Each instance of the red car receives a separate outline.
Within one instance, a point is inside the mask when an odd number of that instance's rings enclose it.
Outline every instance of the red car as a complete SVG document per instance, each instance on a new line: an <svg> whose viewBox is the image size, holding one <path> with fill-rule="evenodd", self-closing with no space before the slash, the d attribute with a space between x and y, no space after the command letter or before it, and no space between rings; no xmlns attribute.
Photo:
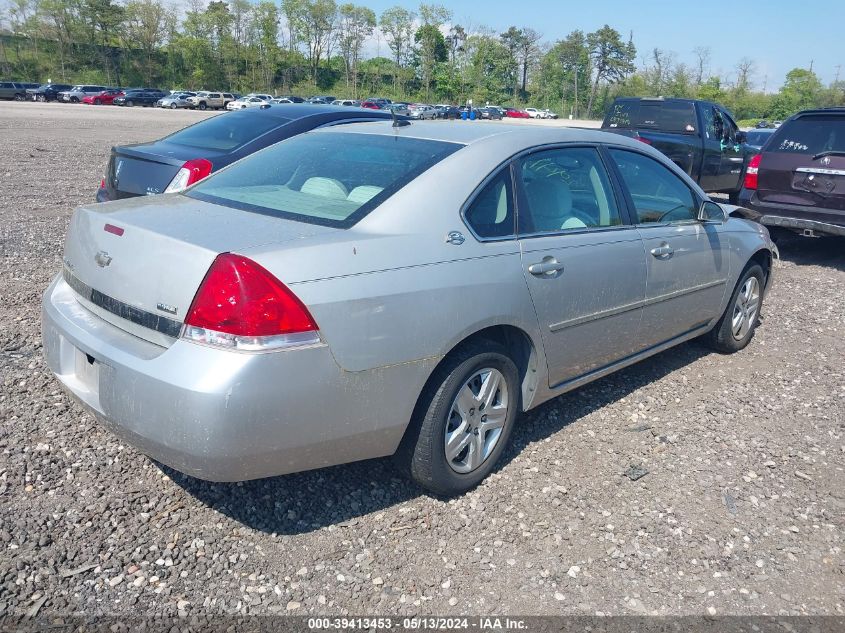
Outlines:
<svg viewBox="0 0 845 633"><path fill-rule="evenodd" d="M360 107L365 108L378 110L382 108L381 107L378 103L371 101L365 101L360 104Z"/></svg>
<svg viewBox="0 0 845 633"><path fill-rule="evenodd" d="M511 118L531 118L527 111L515 109L510 108L506 110L505 116Z"/></svg>
<svg viewBox="0 0 845 633"><path fill-rule="evenodd" d="M96 95L90 95L83 98L82 102L86 104L101 105L112 105L115 97L124 96L124 92L120 90L105 90Z"/></svg>

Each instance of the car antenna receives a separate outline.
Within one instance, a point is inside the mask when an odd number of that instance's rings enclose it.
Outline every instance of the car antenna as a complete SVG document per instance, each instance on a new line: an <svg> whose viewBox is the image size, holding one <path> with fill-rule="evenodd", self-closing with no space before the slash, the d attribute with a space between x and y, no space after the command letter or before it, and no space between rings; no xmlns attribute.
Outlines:
<svg viewBox="0 0 845 633"><path fill-rule="evenodd" d="M407 126L411 125L409 121L405 119L399 119L394 109L390 109L393 121L392 126L394 128Z"/></svg>

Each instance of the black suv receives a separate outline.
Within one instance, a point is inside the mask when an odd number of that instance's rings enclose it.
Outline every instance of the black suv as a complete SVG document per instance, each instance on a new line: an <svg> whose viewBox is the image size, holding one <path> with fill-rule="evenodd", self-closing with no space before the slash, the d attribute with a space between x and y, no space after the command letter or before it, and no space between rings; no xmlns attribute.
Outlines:
<svg viewBox="0 0 845 633"><path fill-rule="evenodd" d="M169 93L158 89L143 88L143 89L127 90L123 96L117 97L113 100L113 104L116 105L131 107L136 105L149 106L155 106L159 99L169 95Z"/></svg>
<svg viewBox="0 0 845 633"><path fill-rule="evenodd" d="M753 217L764 225L786 229L808 236L821 235L834 235L845 236L845 107L802 111L786 121L773 133L760 152L749 163L739 202L741 206L753 211Z"/></svg>
<svg viewBox="0 0 845 633"><path fill-rule="evenodd" d="M35 101L45 102L58 100L58 94L63 91L70 90L74 86L66 84L44 84L36 88L31 88L26 90L26 98Z"/></svg>

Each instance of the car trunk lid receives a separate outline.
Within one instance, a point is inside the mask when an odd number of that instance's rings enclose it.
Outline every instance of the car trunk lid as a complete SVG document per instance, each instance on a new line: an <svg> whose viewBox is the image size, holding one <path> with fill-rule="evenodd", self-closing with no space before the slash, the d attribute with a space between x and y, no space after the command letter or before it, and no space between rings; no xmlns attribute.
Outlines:
<svg viewBox="0 0 845 633"><path fill-rule="evenodd" d="M111 200L163 193L186 161L198 158L205 158L213 163L222 153L204 150L159 141L142 145L116 147L112 149L112 154L108 164L105 179L105 186Z"/></svg>
<svg viewBox="0 0 845 633"><path fill-rule="evenodd" d="M256 246L302 239L338 229L286 220L224 207L178 195L168 195L79 208L74 214L69 227L64 256L64 276L82 304L103 319L143 339L165 346L170 345L177 336L196 292L216 256L224 252L241 252Z"/></svg>

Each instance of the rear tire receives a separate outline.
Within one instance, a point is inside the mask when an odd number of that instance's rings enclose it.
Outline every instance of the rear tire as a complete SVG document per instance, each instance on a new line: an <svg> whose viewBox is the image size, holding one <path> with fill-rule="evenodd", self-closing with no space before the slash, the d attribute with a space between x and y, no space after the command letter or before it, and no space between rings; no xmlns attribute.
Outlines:
<svg viewBox="0 0 845 633"><path fill-rule="evenodd" d="M465 347L448 356L432 376L420 397L411 421L394 459L400 469L422 487L438 495L451 496L463 493L475 487L492 471L506 446L521 405L519 371L503 346L493 342L480 342ZM447 442L453 447L447 457Z"/></svg>
<svg viewBox="0 0 845 633"><path fill-rule="evenodd" d="M125 106L128 107L133 107L134 103L132 102L134 101L129 100L125 101Z"/></svg>
<svg viewBox="0 0 845 633"><path fill-rule="evenodd" d="M15 94L14 96L14 100L19 102L24 100L24 99L23 95L19 94Z"/></svg>
<svg viewBox="0 0 845 633"><path fill-rule="evenodd" d="M95 105L102 105L102 100L98 98L96 100L95 98L93 102L94 104Z"/></svg>
<svg viewBox="0 0 845 633"><path fill-rule="evenodd" d="M199 108L201 111L205 111L207 108L207 107L206 103L203 102L199 104Z"/></svg>
<svg viewBox="0 0 845 633"><path fill-rule="evenodd" d="M724 313L711 331L703 337L705 342L716 351L726 354L737 352L745 348L753 337L759 322L765 284L765 273L759 264L752 263L745 270L735 288Z"/></svg>

